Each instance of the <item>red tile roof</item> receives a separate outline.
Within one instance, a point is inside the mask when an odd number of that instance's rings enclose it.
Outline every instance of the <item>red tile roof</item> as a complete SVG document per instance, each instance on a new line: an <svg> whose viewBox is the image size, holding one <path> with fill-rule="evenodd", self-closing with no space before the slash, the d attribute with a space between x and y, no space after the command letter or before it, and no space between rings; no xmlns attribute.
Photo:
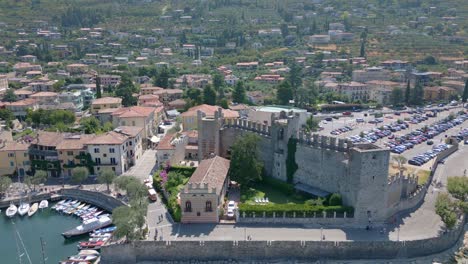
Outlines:
<svg viewBox="0 0 468 264"><path fill-rule="evenodd" d="M111 131L104 134L97 136L93 139L87 142L86 145L120 145L124 143L128 138L128 137L120 133L114 132L115 131Z"/></svg>
<svg viewBox="0 0 468 264"><path fill-rule="evenodd" d="M203 104L201 105L192 107L185 112L181 114L182 117L197 116L197 111L199 110L206 114L206 116L214 116L215 112L220 108L222 107L218 106L213 106L211 105ZM222 113L223 113L225 118L235 118L239 117L239 113L238 112L226 109L222 109Z"/></svg>
<svg viewBox="0 0 468 264"><path fill-rule="evenodd" d="M174 135L175 134L167 133L160 141L157 147L156 146L156 150L169 150L174 149L174 147L171 143Z"/></svg>
<svg viewBox="0 0 468 264"><path fill-rule="evenodd" d="M123 101L122 100L121 98L113 97L102 97L104 98L99 98L94 100L92 103L93 105L106 104L119 104Z"/></svg>
<svg viewBox="0 0 468 264"><path fill-rule="evenodd" d="M190 178L189 183L196 184L202 184L207 183L209 188L216 188L216 192L219 194L223 188L224 183L227 177L228 172L230 167L230 161L224 158L216 156L214 158L203 160Z"/></svg>
<svg viewBox="0 0 468 264"><path fill-rule="evenodd" d="M121 118L130 117L147 117L151 115L151 114L155 112L156 108L152 107L134 106L130 107L120 108L112 113L112 116L117 116Z"/></svg>

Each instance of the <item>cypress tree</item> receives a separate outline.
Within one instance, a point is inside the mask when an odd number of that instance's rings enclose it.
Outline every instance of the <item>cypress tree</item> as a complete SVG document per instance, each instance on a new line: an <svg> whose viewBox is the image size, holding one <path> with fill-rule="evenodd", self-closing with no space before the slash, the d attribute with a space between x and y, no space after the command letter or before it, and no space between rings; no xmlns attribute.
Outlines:
<svg viewBox="0 0 468 264"><path fill-rule="evenodd" d="M409 105L411 93L410 92L410 81L408 78L407 85L405 92L405 104L408 105Z"/></svg>
<svg viewBox="0 0 468 264"><path fill-rule="evenodd" d="M102 97L101 90L101 85L100 85L101 83L100 78L101 77L97 76L96 81L96 98L100 98Z"/></svg>
<svg viewBox="0 0 468 264"><path fill-rule="evenodd" d="M465 103L467 102L468 96L468 78L465 82L465 85L462 97L462 102Z"/></svg>
<svg viewBox="0 0 468 264"><path fill-rule="evenodd" d="M366 53L365 55L365 40L362 40L361 42L360 53L360 57L365 57Z"/></svg>

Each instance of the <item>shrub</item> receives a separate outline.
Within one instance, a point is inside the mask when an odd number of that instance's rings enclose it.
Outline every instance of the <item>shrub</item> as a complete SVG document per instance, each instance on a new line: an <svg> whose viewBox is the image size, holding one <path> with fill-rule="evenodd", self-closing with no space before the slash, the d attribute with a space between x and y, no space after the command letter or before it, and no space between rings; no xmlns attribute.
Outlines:
<svg viewBox="0 0 468 264"><path fill-rule="evenodd" d="M341 206L342 204L342 198L340 194L334 193L329 197L328 204L330 206Z"/></svg>
<svg viewBox="0 0 468 264"><path fill-rule="evenodd" d="M354 210L352 207L344 206L330 206L302 204L273 204L261 205L243 204L239 204L239 210L242 215L245 211L246 216L252 216L254 212L257 217L263 216L264 211L267 217L271 217L275 212L277 216L282 216L284 211L288 217L292 217L295 212L297 217L303 217L305 212L305 217L313 217L315 212L317 216L323 212L331 213L332 215L333 212L342 213L346 212L348 215L352 214Z"/></svg>
<svg viewBox="0 0 468 264"><path fill-rule="evenodd" d="M278 190L279 191L280 191L287 195L291 195L294 194L295 190L293 185L271 177L266 177L263 179L264 183L265 183Z"/></svg>

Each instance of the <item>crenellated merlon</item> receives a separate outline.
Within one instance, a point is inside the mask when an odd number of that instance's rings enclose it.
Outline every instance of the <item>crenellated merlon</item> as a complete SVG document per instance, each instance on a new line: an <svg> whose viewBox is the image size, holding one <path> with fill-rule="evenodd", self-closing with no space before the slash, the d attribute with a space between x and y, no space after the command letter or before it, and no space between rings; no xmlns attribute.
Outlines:
<svg viewBox="0 0 468 264"><path fill-rule="evenodd" d="M328 149L343 152L347 151L354 145L350 142L345 139L340 139L333 137L326 136L317 134L304 133L303 131L300 131L298 137L299 144L310 146L316 148Z"/></svg>
<svg viewBox="0 0 468 264"><path fill-rule="evenodd" d="M271 127L264 124L259 123L244 119L226 119L224 123L225 128L226 127L230 127L238 129L241 129L253 132L259 134L263 136L270 136L271 134Z"/></svg>

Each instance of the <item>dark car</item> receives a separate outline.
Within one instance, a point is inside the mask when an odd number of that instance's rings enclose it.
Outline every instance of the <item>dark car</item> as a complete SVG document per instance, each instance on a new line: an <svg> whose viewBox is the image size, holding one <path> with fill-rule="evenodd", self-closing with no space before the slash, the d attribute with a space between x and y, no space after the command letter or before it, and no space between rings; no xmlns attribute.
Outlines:
<svg viewBox="0 0 468 264"><path fill-rule="evenodd" d="M331 117L327 117L326 119L325 117L325 120L331 122L333 119Z"/></svg>
<svg viewBox="0 0 468 264"><path fill-rule="evenodd" d="M435 143L431 140L429 140L425 143L428 145L432 145Z"/></svg>

